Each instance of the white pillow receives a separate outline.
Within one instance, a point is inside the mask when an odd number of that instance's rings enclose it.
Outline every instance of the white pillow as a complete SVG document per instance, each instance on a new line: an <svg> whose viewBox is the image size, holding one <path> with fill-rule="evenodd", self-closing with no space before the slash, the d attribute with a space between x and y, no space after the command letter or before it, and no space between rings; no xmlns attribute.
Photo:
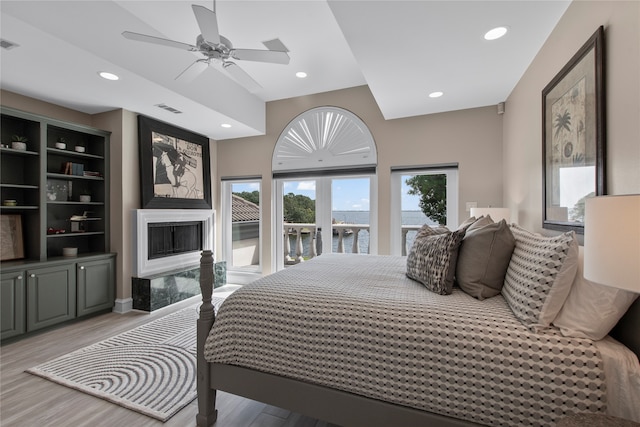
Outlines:
<svg viewBox="0 0 640 427"><path fill-rule="evenodd" d="M605 337L627 311L639 294L601 285L588 280L583 277L583 263L582 250L577 274L570 292L560 312L553 323L561 332L565 336L599 340Z"/></svg>
<svg viewBox="0 0 640 427"><path fill-rule="evenodd" d="M515 247L506 273L504 285L501 292L506 301L518 319L531 330L535 332L549 327L561 309L569 293L577 271L579 247L577 240L573 231L555 236L545 236L527 231L515 224L511 224L511 230L516 241Z"/></svg>

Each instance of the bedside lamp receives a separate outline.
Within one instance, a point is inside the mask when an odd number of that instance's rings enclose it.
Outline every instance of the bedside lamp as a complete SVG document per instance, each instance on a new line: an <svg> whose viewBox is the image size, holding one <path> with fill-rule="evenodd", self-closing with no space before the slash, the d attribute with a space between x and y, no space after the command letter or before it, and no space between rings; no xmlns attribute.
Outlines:
<svg viewBox="0 0 640 427"><path fill-rule="evenodd" d="M489 215L494 222L499 222L503 219L505 219L508 225L511 221L511 216L509 208L499 208L495 207L479 208L475 207L470 209L470 216L478 218L484 215L484 216Z"/></svg>
<svg viewBox="0 0 640 427"><path fill-rule="evenodd" d="M584 259L584 277L589 280L602 285L613 287L633 292L640 293L640 195L621 195L617 196L601 196L586 199L585 212Z"/></svg>

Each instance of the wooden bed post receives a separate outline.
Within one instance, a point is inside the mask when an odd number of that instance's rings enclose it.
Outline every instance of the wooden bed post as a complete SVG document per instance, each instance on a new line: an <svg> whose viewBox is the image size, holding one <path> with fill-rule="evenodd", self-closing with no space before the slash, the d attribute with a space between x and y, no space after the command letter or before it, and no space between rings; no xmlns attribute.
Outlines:
<svg viewBox="0 0 640 427"><path fill-rule="evenodd" d="M196 416L196 422L198 427L208 427L214 424L217 418L217 411L215 408L216 391L210 388L210 370L208 362L205 360L204 351L205 342L212 326L215 320L214 306L212 304L212 296L214 276L213 269L213 260L212 251L208 250L203 250L200 262L200 283L202 299L202 304L200 310L199 318L197 322L197 387L198 413Z"/></svg>

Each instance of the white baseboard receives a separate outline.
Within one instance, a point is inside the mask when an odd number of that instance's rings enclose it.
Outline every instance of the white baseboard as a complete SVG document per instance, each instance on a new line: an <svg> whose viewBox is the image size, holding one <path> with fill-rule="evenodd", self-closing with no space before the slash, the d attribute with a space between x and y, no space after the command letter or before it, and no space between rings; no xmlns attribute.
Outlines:
<svg viewBox="0 0 640 427"><path fill-rule="evenodd" d="M115 304L112 311L116 313L118 313L122 314L131 311L133 308L133 299L131 298L127 298L123 299L117 299L115 300Z"/></svg>

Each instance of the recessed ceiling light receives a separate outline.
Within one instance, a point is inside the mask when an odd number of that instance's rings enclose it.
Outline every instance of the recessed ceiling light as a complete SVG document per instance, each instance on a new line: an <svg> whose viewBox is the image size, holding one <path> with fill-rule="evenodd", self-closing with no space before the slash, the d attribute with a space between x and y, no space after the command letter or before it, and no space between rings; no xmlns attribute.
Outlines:
<svg viewBox="0 0 640 427"><path fill-rule="evenodd" d="M307 73L301 71L296 73L296 77L301 78L305 78L307 77Z"/></svg>
<svg viewBox="0 0 640 427"><path fill-rule="evenodd" d="M430 99L431 98L437 98L443 96L444 93L441 91L436 91L429 94Z"/></svg>
<svg viewBox="0 0 640 427"><path fill-rule="evenodd" d="M221 124L221 127L226 128L230 128L232 127L231 124L225 123Z"/></svg>
<svg viewBox="0 0 640 427"><path fill-rule="evenodd" d="M487 40L495 40L502 37L503 36L507 33L508 29L508 28L504 26L500 26L492 29L485 34L484 37Z"/></svg>
<svg viewBox="0 0 640 427"><path fill-rule="evenodd" d="M103 79L111 80L116 81L114 80L119 80L119 76L109 72L104 72L104 71L98 73L100 77L105 78Z"/></svg>

